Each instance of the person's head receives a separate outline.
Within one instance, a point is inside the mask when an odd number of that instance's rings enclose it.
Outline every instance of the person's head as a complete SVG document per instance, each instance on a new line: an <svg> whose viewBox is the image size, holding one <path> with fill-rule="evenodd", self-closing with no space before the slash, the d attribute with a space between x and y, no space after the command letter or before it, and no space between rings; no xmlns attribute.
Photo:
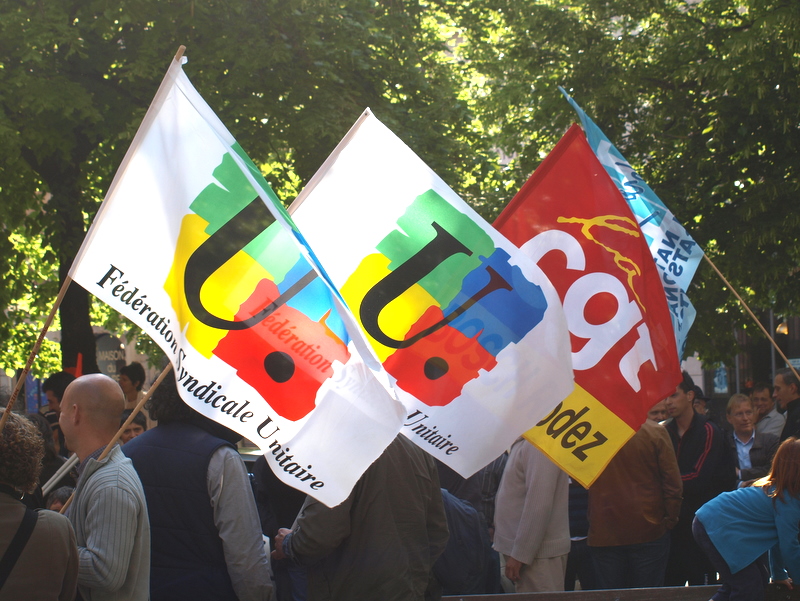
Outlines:
<svg viewBox="0 0 800 601"><path fill-rule="evenodd" d="M787 493L791 497L800 498L800 439L791 437L782 442L773 459L769 475L755 482L755 486L762 486L766 489L771 488L767 493L775 499L783 499L783 494Z"/></svg>
<svg viewBox="0 0 800 601"><path fill-rule="evenodd" d="M45 501L45 508L54 511L59 512L73 493L74 488L67 486L62 486L49 493Z"/></svg>
<svg viewBox="0 0 800 601"><path fill-rule="evenodd" d="M651 420L657 422L664 421L667 417L667 411L665 401L662 400L655 404L648 412L647 418Z"/></svg>
<svg viewBox="0 0 800 601"><path fill-rule="evenodd" d="M130 424L123 431L120 437L120 444L124 444L143 433L147 428L147 423L145 415L139 411L135 416ZM126 409L121 415L120 424L121 428L132 412L130 409Z"/></svg>
<svg viewBox="0 0 800 601"><path fill-rule="evenodd" d="M174 422L188 423L203 429L215 436L234 443L241 439L241 435L206 417L186 404L181 398L177 388L174 373L171 369L145 405L149 413L150 418L162 424Z"/></svg>
<svg viewBox="0 0 800 601"><path fill-rule="evenodd" d="M764 382L756 383L751 392L751 397L756 414L756 421L767 414L774 409L775 405L773 398L772 386Z"/></svg>
<svg viewBox="0 0 800 601"><path fill-rule="evenodd" d="M727 419L733 428L735 433L741 438L748 438L752 435L754 428L754 419L755 411L751 399L745 394L738 393L733 395L729 400L726 409L726 413Z"/></svg>
<svg viewBox="0 0 800 601"><path fill-rule="evenodd" d="M695 385L693 388L694 391L693 408L698 414L703 415L708 415L708 399L703 395L703 391L699 388L701 387Z"/></svg>
<svg viewBox="0 0 800 601"><path fill-rule="evenodd" d="M62 410L59 421L67 446L75 452L81 461L97 449L107 444L119 429L119 420L124 407L124 397L118 384L110 377L100 374L90 374L79 377L68 386L62 400Z"/></svg>
<svg viewBox="0 0 800 601"><path fill-rule="evenodd" d="M60 404L67 386L76 378L72 374L63 371L50 375L42 384L42 389L48 402L48 406L50 410L60 414Z"/></svg>
<svg viewBox="0 0 800 601"><path fill-rule="evenodd" d="M23 493L33 493L36 489L44 455L44 443L35 425L21 416L11 413L8 418L0 434L0 483L6 484ZM4 413L5 409L0 409L0 417Z"/></svg>
<svg viewBox="0 0 800 601"><path fill-rule="evenodd" d="M57 453L54 440L52 427L46 418L42 415L38 413L28 413L25 417L36 427L43 440L46 461L50 461L56 457Z"/></svg>
<svg viewBox="0 0 800 601"><path fill-rule="evenodd" d="M688 417L694 412L693 403L695 395L694 388L694 383L688 373L684 371L682 380L678 385L675 392L665 399L665 403L668 415L673 418Z"/></svg>
<svg viewBox="0 0 800 601"><path fill-rule="evenodd" d="M119 384L126 397L130 396L141 390L146 378L144 369L140 363L133 362L121 368L119 378Z"/></svg>
<svg viewBox="0 0 800 601"><path fill-rule="evenodd" d="M785 408L792 401L800 396L800 383L792 370L788 368L785 368L777 371L774 380L774 389L773 396L779 404L781 408Z"/></svg>
<svg viewBox="0 0 800 601"><path fill-rule="evenodd" d="M191 421L196 413L193 409L182 400L177 389L174 373L174 371L170 371L164 378L161 384L152 393L152 395L145 405L149 413L151 419L160 423L181 422L185 423Z"/></svg>

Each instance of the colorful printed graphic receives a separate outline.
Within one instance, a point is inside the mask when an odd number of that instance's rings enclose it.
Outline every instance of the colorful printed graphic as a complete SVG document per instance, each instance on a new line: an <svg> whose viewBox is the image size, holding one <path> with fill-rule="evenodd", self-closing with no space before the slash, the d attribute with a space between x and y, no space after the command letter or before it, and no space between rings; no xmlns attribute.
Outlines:
<svg viewBox="0 0 800 601"><path fill-rule="evenodd" d="M673 392L680 379L679 361L666 300L659 277L643 235L624 200L594 154L579 126L572 126L497 219L494 226L530 256L545 271L561 297L572 342L572 357L576 389L546 417L524 435L587 488L645 419L650 407Z"/></svg>
<svg viewBox="0 0 800 601"><path fill-rule="evenodd" d="M328 289L302 255L286 229L276 221L231 155L227 154L213 174L217 182L206 187L189 207L194 212L183 217L172 268L164 285L188 341L206 358L214 355L235 369L238 375L255 389L279 415L294 421L304 418L314 407L316 395L322 383L333 374L333 361L345 363L348 358L346 329L338 316L331 313L331 298Z"/></svg>
<svg viewBox="0 0 800 601"><path fill-rule="evenodd" d="M461 213L432 189L415 199L397 222L398 229L388 234L377 246L378 253L366 256L341 289L343 296L356 315L381 361L400 387L429 406L444 406L459 396L465 384L496 365L496 356L508 346L517 343L542 321L548 303L540 287L525 278L519 268L510 264L508 253L496 247L488 234L472 219Z"/></svg>
<svg viewBox="0 0 800 601"><path fill-rule="evenodd" d="M300 232L259 171L183 73L181 60L173 60L70 269L70 278L136 324L163 350L174 371L178 394L191 409L237 433L260 448L275 477L332 508L344 502L358 480L401 431L408 412L391 389L388 376L372 355L360 329ZM120 234L133 230L143 236L136 244L121 244Z"/></svg>

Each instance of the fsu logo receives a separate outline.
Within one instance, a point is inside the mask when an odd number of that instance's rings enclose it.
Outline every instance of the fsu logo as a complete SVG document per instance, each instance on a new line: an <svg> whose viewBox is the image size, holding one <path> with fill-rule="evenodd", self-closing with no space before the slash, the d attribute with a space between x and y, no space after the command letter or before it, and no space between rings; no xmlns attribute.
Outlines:
<svg viewBox="0 0 800 601"><path fill-rule="evenodd" d="M494 247L492 239L472 220L455 209L435 192L431 190L417 198L398 221L399 228L386 236L376 247L378 253L367 256L342 288L342 294L355 313L387 371L396 378L398 386L430 406L446 405L459 396L464 385L478 376L480 370L490 371L496 364L498 354L509 345L517 343L542 320L547 304L541 289L526 279L519 268L510 264L508 253Z"/></svg>
<svg viewBox="0 0 800 601"><path fill-rule="evenodd" d="M330 292L299 252L290 234L276 221L229 154L213 173L218 183L212 183L199 194L190 207L193 212L183 218L172 269L164 285L190 344L205 357L215 356L235 369L239 377L255 388L278 414L293 421L303 418L315 407L316 394L322 383L333 374L332 363L348 361L346 330L338 315L332 311Z"/></svg>

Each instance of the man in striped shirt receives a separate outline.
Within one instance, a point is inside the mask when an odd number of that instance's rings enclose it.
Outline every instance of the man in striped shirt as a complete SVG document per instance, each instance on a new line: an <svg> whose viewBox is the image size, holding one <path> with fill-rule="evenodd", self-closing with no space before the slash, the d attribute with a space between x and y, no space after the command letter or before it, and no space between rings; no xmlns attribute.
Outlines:
<svg viewBox="0 0 800 601"><path fill-rule="evenodd" d="M143 488L130 460L124 456L117 445L100 461L100 455L119 428L119 418L124 406L124 395L117 383L105 375L93 374L79 377L67 387L61 403L62 409L59 421L69 448L74 450L80 460L75 495L67 514L75 530L79 556L78 588L83 601L147 601L149 593L150 557L150 530Z"/></svg>

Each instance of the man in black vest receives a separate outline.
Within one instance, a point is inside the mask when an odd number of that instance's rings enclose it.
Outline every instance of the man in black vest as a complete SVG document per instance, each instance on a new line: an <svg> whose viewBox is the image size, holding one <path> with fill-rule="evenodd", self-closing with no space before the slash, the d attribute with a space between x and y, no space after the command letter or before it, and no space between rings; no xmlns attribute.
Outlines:
<svg viewBox="0 0 800 601"><path fill-rule="evenodd" d="M265 601L270 597L272 586L256 507L246 468L233 443L239 436L194 411L180 399L173 376L169 374L147 403L151 416L158 421L158 426L145 432L124 445L123 451L132 461L143 483L150 518L152 547L151 574L151 601L169 601L182 599L218 601Z"/></svg>

